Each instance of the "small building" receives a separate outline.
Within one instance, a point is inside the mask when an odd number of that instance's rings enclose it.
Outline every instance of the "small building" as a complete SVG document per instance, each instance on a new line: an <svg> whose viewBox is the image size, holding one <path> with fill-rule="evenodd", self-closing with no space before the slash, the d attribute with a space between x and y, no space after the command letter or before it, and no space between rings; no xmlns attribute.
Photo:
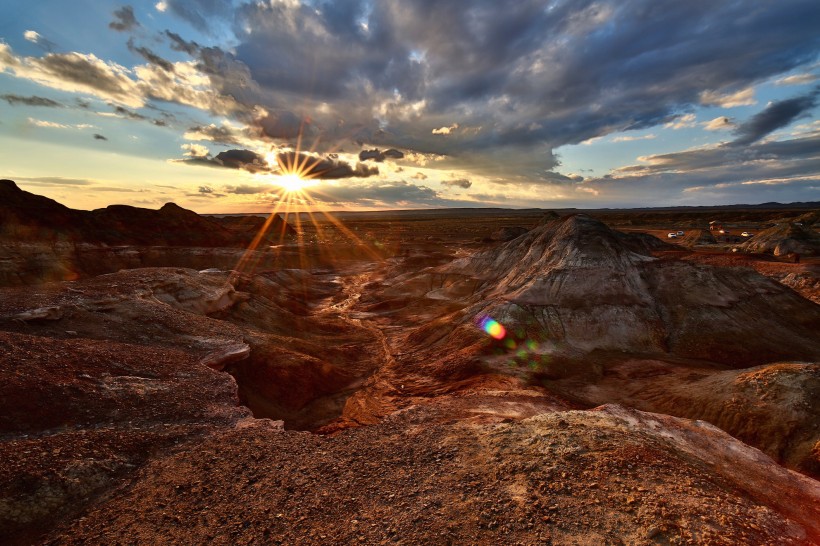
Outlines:
<svg viewBox="0 0 820 546"><path fill-rule="evenodd" d="M724 229L722 222L718 221L710 221L709 224L709 230L712 231L718 231L718 232Z"/></svg>

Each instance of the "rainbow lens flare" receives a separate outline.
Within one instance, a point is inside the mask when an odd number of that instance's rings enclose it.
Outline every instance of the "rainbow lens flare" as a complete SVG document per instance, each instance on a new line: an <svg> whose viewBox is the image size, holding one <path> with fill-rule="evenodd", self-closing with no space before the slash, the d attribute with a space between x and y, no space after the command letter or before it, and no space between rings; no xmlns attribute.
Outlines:
<svg viewBox="0 0 820 546"><path fill-rule="evenodd" d="M503 339L506 335L506 330L503 325L502 325L495 320L489 317L484 317L480 322L480 327L488 334L492 337L498 340Z"/></svg>

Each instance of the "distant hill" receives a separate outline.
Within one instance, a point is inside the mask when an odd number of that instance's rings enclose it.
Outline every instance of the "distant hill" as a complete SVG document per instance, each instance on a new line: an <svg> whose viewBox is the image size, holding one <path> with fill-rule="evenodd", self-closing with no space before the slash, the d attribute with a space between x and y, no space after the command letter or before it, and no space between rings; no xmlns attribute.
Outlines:
<svg viewBox="0 0 820 546"><path fill-rule="evenodd" d="M264 226L264 220L259 218L248 220L236 217L218 222L169 202L158 210L121 205L112 205L106 208L87 211L71 209L51 199L22 190L12 180L0 180L0 241L64 241L127 245L225 247L247 246L259 232L251 228ZM268 227L266 239L278 241L283 234L293 233L293 229L279 217Z"/></svg>

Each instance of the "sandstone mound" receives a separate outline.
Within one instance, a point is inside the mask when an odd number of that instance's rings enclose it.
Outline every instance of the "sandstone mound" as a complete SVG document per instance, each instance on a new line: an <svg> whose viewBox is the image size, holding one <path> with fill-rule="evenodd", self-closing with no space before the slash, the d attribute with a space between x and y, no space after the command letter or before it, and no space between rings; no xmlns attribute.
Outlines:
<svg viewBox="0 0 820 546"><path fill-rule="evenodd" d="M528 229L518 226L513 226L511 227L503 227L492 233L491 239L495 241L508 242L528 232Z"/></svg>
<svg viewBox="0 0 820 546"><path fill-rule="evenodd" d="M491 316L512 331L520 331L524 339L534 339L550 353L599 350L670 354L743 367L784 359L813 360L820 358L820 341L815 334L820 328L820 308L779 284L752 271L718 268L679 261L658 261L648 251L624 243L623 237L597 220L577 214L542 226L521 237L500 247L461 259L439 270L444 273L477 279L485 288L481 298L467 311L466 322L482 315Z"/></svg>
<svg viewBox="0 0 820 546"><path fill-rule="evenodd" d="M777 460L816 477L820 475L820 433L815 426L820 420L820 406L815 402L820 396L820 365L801 363L776 363L740 370L724 370L690 364L641 359L627 359L607 366L604 376L590 382L568 379L551 382L551 387L558 392L591 405L615 402L643 410L708 421L747 443L756 446Z"/></svg>
<svg viewBox="0 0 820 546"><path fill-rule="evenodd" d="M553 211L547 211L541 218L538 223L538 225L543 225L552 221L560 218L560 215Z"/></svg>
<svg viewBox="0 0 820 546"><path fill-rule="evenodd" d="M748 252L773 254L775 256L781 256L793 253L809 256L820 255L820 235L809 226L805 224L791 222L778 224L757 234L748 241L742 244L741 248Z"/></svg>

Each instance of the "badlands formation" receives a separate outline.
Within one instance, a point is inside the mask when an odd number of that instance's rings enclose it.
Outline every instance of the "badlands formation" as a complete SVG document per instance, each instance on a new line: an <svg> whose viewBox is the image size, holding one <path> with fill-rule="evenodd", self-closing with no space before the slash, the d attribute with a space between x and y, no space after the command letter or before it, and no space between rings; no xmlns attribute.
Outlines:
<svg viewBox="0 0 820 546"><path fill-rule="evenodd" d="M520 217L459 212L375 219L364 216L295 231L284 222L251 218L208 219L169 204L157 212L118 206L91 212L74 211L1 181L0 221L0 535L4 544L222 543L226 544L820 544L820 315L817 262L788 263L773 256L671 245L633 226L625 232L584 214Z"/></svg>

